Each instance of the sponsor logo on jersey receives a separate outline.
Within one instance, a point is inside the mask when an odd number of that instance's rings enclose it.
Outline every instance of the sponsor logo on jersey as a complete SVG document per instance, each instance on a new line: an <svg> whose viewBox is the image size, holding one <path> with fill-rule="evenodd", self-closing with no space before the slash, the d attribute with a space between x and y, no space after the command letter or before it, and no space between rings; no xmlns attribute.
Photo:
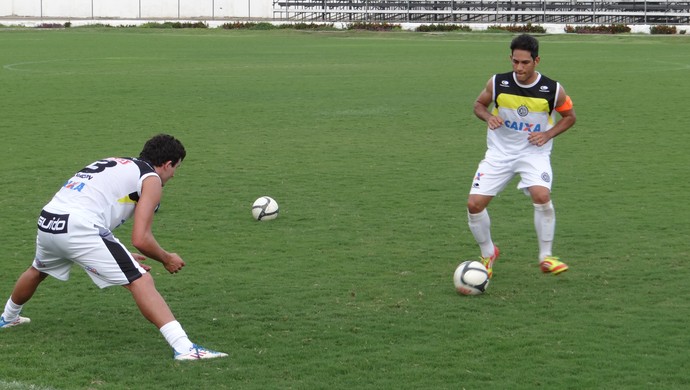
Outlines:
<svg viewBox="0 0 690 390"><path fill-rule="evenodd" d="M540 132L541 128L540 124L537 124L525 122L511 121L507 120L504 122L504 126L509 129L516 131L527 132Z"/></svg>
<svg viewBox="0 0 690 390"><path fill-rule="evenodd" d="M75 177L88 180L92 180L93 178L93 176L92 175L79 172L76 175L75 173Z"/></svg>
<svg viewBox="0 0 690 390"><path fill-rule="evenodd" d="M39 230L49 233L56 234L62 234L68 232L68 224L69 214L56 214L50 213L46 211L42 211L38 219L37 226Z"/></svg>
<svg viewBox="0 0 690 390"><path fill-rule="evenodd" d="M548 86L546 85L542 85L541 87L540 85L539 91L543 93L549 93L550 91Z"/></svg>
<svg viewBox="0 0 690 390"><path fill-rule="evenodd" d="M85 183L77 181L68 180L63 186L64 188L77 191L80 192L83 190L86 185Z"/></svg>
<svg viewBox="0 0 690 390"><path fill-rule="evenodd" d="M503 80L500 82L500 86L503 87L509 87L510 85L509 81L505 80Z"/></svg>

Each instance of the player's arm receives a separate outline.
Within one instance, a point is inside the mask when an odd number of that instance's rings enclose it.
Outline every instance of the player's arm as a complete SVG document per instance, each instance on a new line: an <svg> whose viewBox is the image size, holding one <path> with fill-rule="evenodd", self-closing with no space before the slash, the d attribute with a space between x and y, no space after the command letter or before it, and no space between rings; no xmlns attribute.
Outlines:
<svg viewBox="0 0 690 390"><path fill-rule="evenodd" d="M539 146L543 145L551 139L566 131L574 125L576 121L576 117L571 98L567 94L562 86L559 86L558 98L556 102L555 110L562 116L552 128L545 132L541 132L531 133L528 139L531 144Z"/></svg>
<svg viewBox="0 0 690 390"><path fill-rule="evenodd" d="M567 94L563 87L559 85L558 101L557 99L555 110L559 113L561 117L553 128L548 131L552 134L552 138L564 132L573 126L576 121L576 116L571 98Z"/></svg>
<svg viewBox="0 0 690 390"><path fill-rule="evenodd" d="M166 251L159 245L152 232L153 219L156 208L160 202L162 195L162 184L159 176L150 176L145 178L142 184L141 195L135 207L133 228L131 237L133 246L142 254L157 261L161 262L170 273L178 272L185 264L183 260L175 253L171 253Z"/></svg>
<svg viewBox="0 0 690 390"><path fill-rule="evenodd" d="M493 130L503 125L503 121L500 117L492 115L489 108L493 100L493 77L488 82L475 101L473 109L476 116L487 123L489 128Z"/></svg>

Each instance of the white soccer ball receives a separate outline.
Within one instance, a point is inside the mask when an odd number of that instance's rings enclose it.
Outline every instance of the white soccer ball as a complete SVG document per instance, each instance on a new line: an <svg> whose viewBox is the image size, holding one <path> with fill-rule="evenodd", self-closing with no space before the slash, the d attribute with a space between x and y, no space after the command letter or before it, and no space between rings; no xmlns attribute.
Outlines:
<svg viewBox="0 0 690 390"><path fill-rule="evenodd" d="M477 261L464 261L455 269L453 280L457 293L464 295L478 295L484 293L490 281L487 270L481 262Z"/></svg>
<svg viewBox="0 0 690 390"><path fill-rule="evenodd" d="M272 220L278 217L279 207L276 201L272 198L268 196L262 196L254 201L252 208L252 215L255 220L260 221Z"/></svg>

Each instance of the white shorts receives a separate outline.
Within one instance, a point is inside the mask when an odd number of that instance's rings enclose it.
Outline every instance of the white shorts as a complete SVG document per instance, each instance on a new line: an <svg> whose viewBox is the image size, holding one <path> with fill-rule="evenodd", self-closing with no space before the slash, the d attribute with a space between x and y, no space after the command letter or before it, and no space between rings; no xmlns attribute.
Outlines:
<svg viewBox="0 0 690 390"><path fill-rule="evenodd" d="M36 245L36 253L33 265L38 271L48 274L62 281L68 280L71 268L75 264L83 268L97 286L101 288L117 285L126 285L138 279L146 272L134 258L124 245L115 237L109 229L96 225L88 218L75 214L54 214L43 210L39 218Z"/></svg>
<svg viewBox="0 0 690 390"><path fill-rule="evenodd" d="M470 194L474 194L491 196L495 196L502 191L505 187L516 175L520 175L520 180L517 186L517 190L521 190L527 195L529 195L528 187L537 186L545 187L551 190L553 176L550 161L550 156L546 154L528 154L513 160L507 161L500 161L486 158L480 162L473 180Z"/></svg>

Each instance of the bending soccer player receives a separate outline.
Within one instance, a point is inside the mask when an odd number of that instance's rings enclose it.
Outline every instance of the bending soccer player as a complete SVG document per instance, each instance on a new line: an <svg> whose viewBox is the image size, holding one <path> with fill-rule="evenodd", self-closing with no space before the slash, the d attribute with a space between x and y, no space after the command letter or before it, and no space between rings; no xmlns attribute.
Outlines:
<svg viewBox="0 0 690 390"><path fill-rule="evenodd" d="M83 268L99 288L122 285L129 290L143 316L156 326L173 349L175 360L192 360L224 357L228 354L210 350L192 343L163 298L156 289L149 267L140 263L147 257L161 262L169 273L176 273L186 265L178 254L166 251L159 245L152 232L154 214L161 200L163 187L173 176L187 154L180 141L170 135L160 134L147 141L138 158L107 158L90 164L70 178L43 209L39 215L35 258L32 265L19 277L0 317L0 329L29 323L30 319L19 315L24 304L29 301L41 282L50 276L66 282L73 264ZM140 253L131 253L111 232L131 217L134 219L132 231L132 244Z"/></svg>

